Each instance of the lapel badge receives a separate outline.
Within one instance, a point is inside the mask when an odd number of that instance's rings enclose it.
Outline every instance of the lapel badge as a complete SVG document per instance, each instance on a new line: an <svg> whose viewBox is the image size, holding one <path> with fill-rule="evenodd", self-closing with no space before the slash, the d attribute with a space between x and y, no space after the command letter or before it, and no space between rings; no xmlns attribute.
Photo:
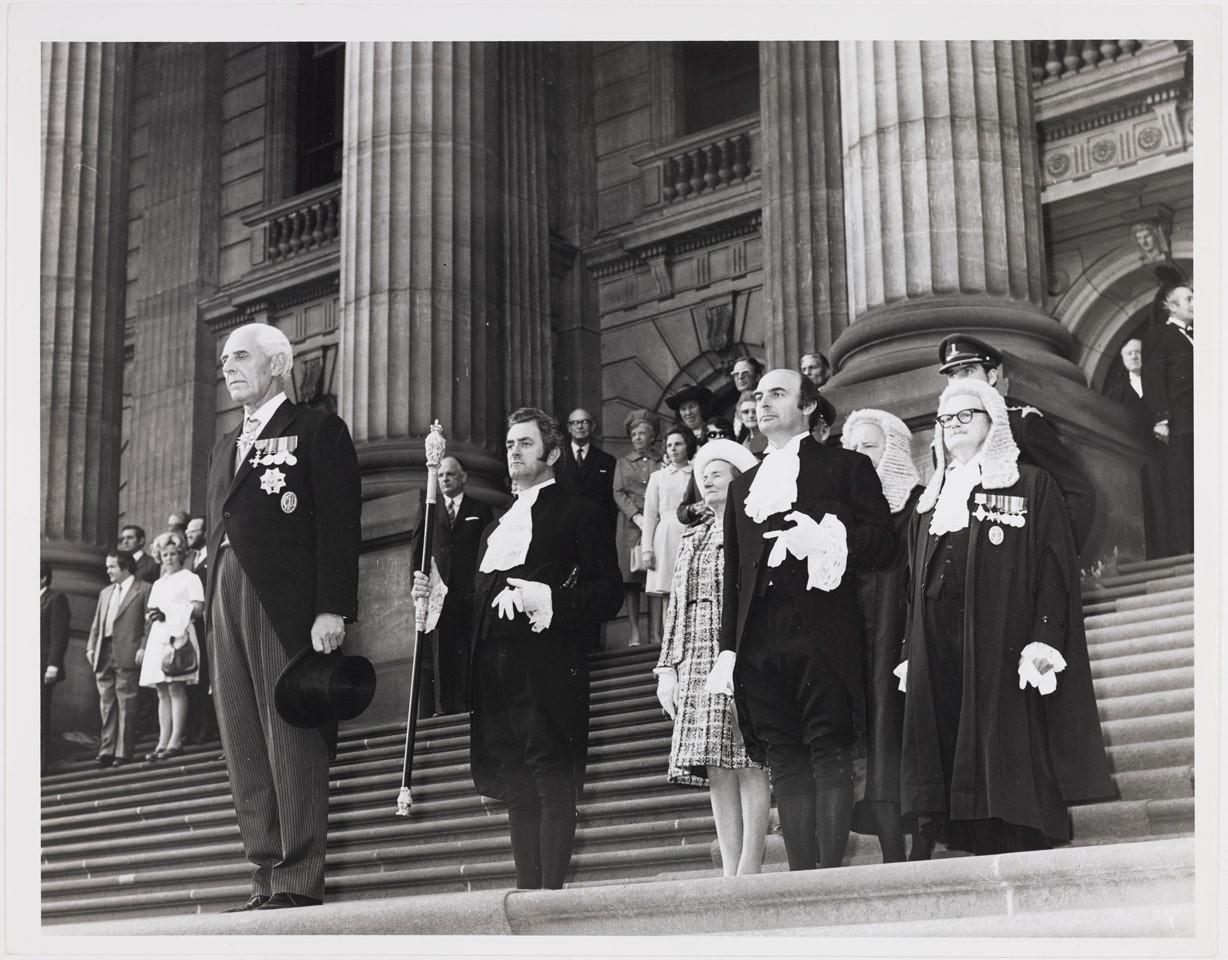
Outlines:
<svg viewBox="0 0 1228 960"><path fill-rule="evenodd" d="M293 513L296 509L298 503L296 494L292 491L288 490L281 495L280 506L283 512L287 514Z"/></svg>
<svg viewBox="0 0 1228 960"><path fill-rule="evenodd" d="M1001 527L995 525L990 528L988 535L988 539L993 545L997 546L1002 544L1004 539L1004 533Z"/></svg>
<svg viewBox="0 0 1228 960"><path fill-rule="evenodd" d="M273 468L265 471L260 478L260 484L263 491L269 494L275 494L280 492L285 485L286 482L284 474L277 468Z"/></svg>

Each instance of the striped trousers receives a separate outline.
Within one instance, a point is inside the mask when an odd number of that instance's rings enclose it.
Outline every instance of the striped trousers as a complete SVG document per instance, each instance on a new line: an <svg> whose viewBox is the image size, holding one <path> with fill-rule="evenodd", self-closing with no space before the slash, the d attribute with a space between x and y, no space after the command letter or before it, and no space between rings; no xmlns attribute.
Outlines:
<svg viewBox="0 0 1228 960"><path fill-rule="evenodd" d="M218 558L208 637L212 685L222 743L246 856L254 865L252 893L264 895L285 892L323 899L328 799L328 748L318 730L291 727L276 712L273 697L275 684L288 659L257 594L231 549L223 549Z"/></svg>

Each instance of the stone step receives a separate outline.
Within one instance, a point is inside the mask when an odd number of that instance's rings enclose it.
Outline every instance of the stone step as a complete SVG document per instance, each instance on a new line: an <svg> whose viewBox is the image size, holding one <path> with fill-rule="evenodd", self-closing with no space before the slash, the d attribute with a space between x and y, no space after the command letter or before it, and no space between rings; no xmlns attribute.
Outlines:
<svg viewBox="0 0 1228 960"><path fill-rule="evenodd" d="M1093 660L1090 665L1093 681L1105 678L1128 676L1133 677L1146 677L1156 672L1185 667L1192 668L1194 661L1194 651L1191 646L1183 649L1167 650L1141 654L1133 654Z"/></svg>
<svg viewBox="0 0 1228 960"><path fill-rule="evenodd" d="M1174 556L1134 561L1123 561L1118 564L1118 573L1129 574L1144 571L1149 571L1165 569L1170 566L1176 566L1193 565L1195 554L1189 553Z"/></svg>
<svg viewBox="0 0 1228 960"><path fill-rule="evenodd" d="M1194 710L1194 692L1192 686L1187 687L1099 698L1097 704L1099 716L1102 723L1133 718L1139 718L1190 711ZM1102 684L1116 683L1106 679Z"/></svg>
<svg viewBox="0 0 1228 960"><path fill-rule="evenodd" d="M1118 603L1125 602L1145 604L1148 597L1194 589L1194 575L1188 574L1155 580L1151 580L1131 586L1124 586L1106 589L1084 588L1082 593L1083 609L1086 616L1117 608Z"/></svg>
<svg viewBox="0 0 1228 960"><path fill-rule="evenodd" d="M1120 640L1105 640L1089 647L1089 660L1100 660L1138 653L1148 653L1174 649L1194 648L1194 631L1180 631L1172 633L1160 633Z"/></svg>
<svg viewBox="0 0 1228 960"><path fill-rule="evenodd" d="M1084 599L1106 599L1110 596L1119 596L1134 592L1146 592L1146 584L1182 577L1194 577L1194 567L1193 563L1180 563L1156 568L1151 571L1141 571L1108 576L1094 580L1083 580L1082 589Z"/></svg>
<svg viewBox="0 0 1228 960"><path fill-rule="evenodd" d="M1194 628L1194 615L1175 617L1164 621L1127 623L1091 629L1087 631L1087 640L1089 647L1089 653L1093 653L1095 645L1101 642L1144 637L1156 634L1169 634L1181 632L1192 632Z"/></svg>
<svg viewBox="0 0 1228 960"><path fill-rule="evenodd" d="M1056 904L1064 912L1109 908L1150 910L1193 903L1195 842L1191 837L982 857L944 858L922 863L878 864L831 870L768 873L740 878L704 878L584 886L558 891L477 891L464 894L351 900L293 912L275 911L80 922L56 928L63 935L368 934L656 935L790 930L891 923L1045 914ZM204 910L217 903L209 890L196 891L190 909ZM72 919L71 904L54 904L55 918ZM481 879L477 876L454 881L470 892ZM247 887L236 885L229 902L241 902Z"/></svg>
<svg viewBox="0 0 1228 960"><path fill-rule="evenodd" d="M848 925L800 927L766 931L740 932L736 936L825 937L917 937L1058 938L1131 938L1194 937L1196 930L1196 912L1192 904L1166 904L1162 906L1118 908L1100 906L1078 910L1062 910L928 920L896 921Z"/></svg>
<svg viewBox="0 0 1228 960"><path fill-rule="evenodd" d="M1103 628L1138 623L1149 623L1184 617L1194 617L1194 605L1192 600L1129 608L1114 612L1089 616L1085 616L1085 626L1089 632Z"/></svg>
<svg viewBox="0 0 1228 960"><path fill-rule="evenodd" d="M1192 736L1167 740L1141 743L1128 743L1110 746L1106 749L1111 769L1117 773L1170 769L1179 765L1192 767L1194 762L1194 739Z"/></svg>
<svg viewBox="0 0 1228 960"><path fill-rule="evenodd" d="M1102 722L1101 727L1106 746L1119 746L1127 744L1152 743L1184 738L1194 738L1195 715L1192 709L1173 713L1130 717Z"/></svg>
<svg viewBox="0 0 1228 960"><path fill-rule="evenodd" d="M1125 597L1119 598L1113 601L1118 611L1136 610L1179 603L1194 603L1194 592L1193 583L1186 585L1162 590L1158 589L1139 596Z"/></svg>
<svg viewBox="0 0 1228 960"><path fill-rule="evenodd" d="M1156 670L1148 673L1136 674L1110 675L1093 678L1093 689L1098 702L1112 701L1113 699L1171 692L1185 693L1194 689L1194 671L1192 667L1180 667L1172 669Z"/></svg>
<svg viewBox="0 0 1228 960"><path fill-rule="evenodd" d="M1190 762L1167 767L1116 772L1112 775L1122 800L1155 800L1194 797L1194 767Z"/></svg>

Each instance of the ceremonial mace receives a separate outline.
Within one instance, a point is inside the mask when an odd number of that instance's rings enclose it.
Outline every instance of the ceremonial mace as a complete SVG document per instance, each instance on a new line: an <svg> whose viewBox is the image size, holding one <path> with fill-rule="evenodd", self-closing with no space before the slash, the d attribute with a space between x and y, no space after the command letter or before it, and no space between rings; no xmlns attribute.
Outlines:
<svg viewBox="0 0 1228 960"><path fill-rule="evenodd" d="M424 641L427 635L426 625L429 601L415 606L415 633L411 668L407 731L403 757L403 772L397 800L396 816L408 816L413 802L410 787L416 733L421 676L421 655ZM417 559L416 569L429 577L431 573L433 529L438 469L446 449L446 444L441 423L436 419L432 424L424 443L428 476L422 524L423 533L421 554Z"/></svg>

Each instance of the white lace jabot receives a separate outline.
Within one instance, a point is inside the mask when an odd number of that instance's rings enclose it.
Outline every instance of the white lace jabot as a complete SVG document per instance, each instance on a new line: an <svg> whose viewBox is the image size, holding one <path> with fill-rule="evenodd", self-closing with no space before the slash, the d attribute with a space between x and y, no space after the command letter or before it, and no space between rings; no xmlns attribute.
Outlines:
<svg viewBox="0 0 1228 960"><path fill-rule="evenodd" d="M541 490L555 483L554 477L519 493L513 505L501 518L489 537L479 570L484 573L511 569L524 563L533 536L532 515L531 510Z"/></svg>
<svg viewBox="0 0 1228 960"><path fill-rule="evenodd" d="M800 465L798 453L801 441L810 434L802 433L789 440L783 447L777 448L768 447L766 457L757 469L746 498L745 507L746 515L756 523L764 523L769 516L790 509L798 498L797 481Z"/></svg>

